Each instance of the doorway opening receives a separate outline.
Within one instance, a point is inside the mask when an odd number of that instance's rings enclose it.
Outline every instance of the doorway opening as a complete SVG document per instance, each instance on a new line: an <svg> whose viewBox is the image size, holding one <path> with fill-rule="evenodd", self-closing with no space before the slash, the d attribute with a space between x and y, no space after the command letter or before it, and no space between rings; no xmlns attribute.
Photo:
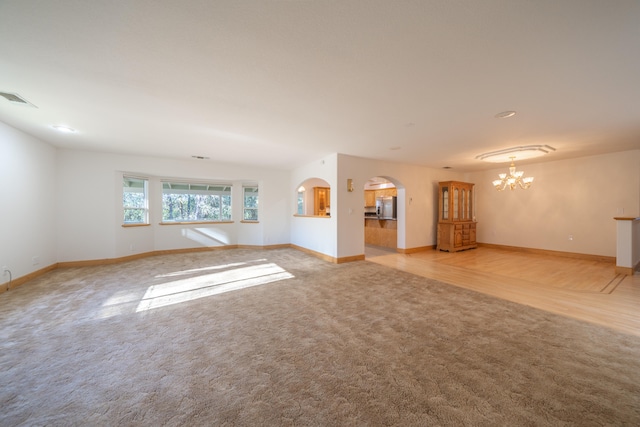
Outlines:
<svg viewBox="0 0 640 427"><path fill-rule="evenodd" d="M405 212L402 208L404 201L404 191L398 191L401 187L397 181L390 177L376 176L369 179L364 186L364 197L365 201L364 216L365 257L379 256L397 252L399 225L404 228L404 215L399 212Z"/></svg>

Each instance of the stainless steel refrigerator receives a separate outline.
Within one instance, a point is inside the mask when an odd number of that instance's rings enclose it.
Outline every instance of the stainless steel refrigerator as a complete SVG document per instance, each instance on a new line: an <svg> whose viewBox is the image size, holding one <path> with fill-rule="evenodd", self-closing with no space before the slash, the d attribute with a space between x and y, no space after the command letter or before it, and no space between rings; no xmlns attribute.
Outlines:
<svg viewBox="0 0 640 427"><path fill-rule="evenodd" d="M385 197L380 197L376 198L376 216L380 219L397 219L397 196L387 196Z"/></svg>

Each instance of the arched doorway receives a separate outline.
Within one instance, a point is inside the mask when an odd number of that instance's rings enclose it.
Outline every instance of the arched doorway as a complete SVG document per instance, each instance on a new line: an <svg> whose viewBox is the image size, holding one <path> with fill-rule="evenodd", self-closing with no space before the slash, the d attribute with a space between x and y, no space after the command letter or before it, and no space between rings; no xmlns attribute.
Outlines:
<svg viewBox="0 0 640 427"><path fill-rule="evenodd" d="M392 177L380 176L371 177L364 185L365 201L364 236L365 242L365 257L377 256L397 252L399 234L404 236L404 187Z"/></svg>

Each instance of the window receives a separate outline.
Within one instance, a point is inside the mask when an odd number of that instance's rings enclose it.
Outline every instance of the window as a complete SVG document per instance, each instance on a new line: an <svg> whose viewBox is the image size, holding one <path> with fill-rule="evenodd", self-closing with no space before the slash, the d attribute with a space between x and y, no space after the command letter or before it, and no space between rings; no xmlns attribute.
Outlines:
<svg viewBox="0 0 640 427"><path fill-rule="evenodd" d="M226 184L178 183L174 182L163 182L162 207L162 222L212 221L231 221L231 186Z"/></svg>
<svg viewBox="0 0 640 427"><path fill-rule="evenodd" d="M123 202L124 216L123 220L125 224L148 224L148 201L147 197L148 191L148 181L147 179L123 176Z"/></svg>
<svg viewBox="0 0 640 427"><path fill-rule="evenodd" d="M304 215L305 213L305 206L304 201L305 189L302 185L298 188L297 197L297 214L300 215Z"/></svg>
<svg viewBox="0 0 640 427"><path fill-rule="evenodd" d="M244 198L243 213L243 220L250 221L258 221L258 187L254 186L250 187L243 187Z"/></svg>

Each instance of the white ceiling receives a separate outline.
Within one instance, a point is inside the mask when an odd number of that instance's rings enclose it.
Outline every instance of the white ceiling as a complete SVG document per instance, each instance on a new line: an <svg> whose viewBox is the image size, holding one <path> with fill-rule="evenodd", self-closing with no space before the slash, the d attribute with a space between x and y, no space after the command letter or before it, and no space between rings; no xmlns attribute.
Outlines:
<svg viewBox="0 0 640 427"><path fill-rule="evenodd" d="M120 0L98 1L72 0L0 0L0 91L18 93L38 108L17 107L0 97L0 120L59 147L188 159L196 155L227 162L291 169L332 152L468 171L497 166L474 159L483 152L530 144L547 144L557 149L543 158L549 160L640 148L640 1L636 0L334 0L251 0ZM76 134L61 134L50 126L63 123L77 129ZM518 115L508 119L494 119L497 112L516 110Z"/></svg>

